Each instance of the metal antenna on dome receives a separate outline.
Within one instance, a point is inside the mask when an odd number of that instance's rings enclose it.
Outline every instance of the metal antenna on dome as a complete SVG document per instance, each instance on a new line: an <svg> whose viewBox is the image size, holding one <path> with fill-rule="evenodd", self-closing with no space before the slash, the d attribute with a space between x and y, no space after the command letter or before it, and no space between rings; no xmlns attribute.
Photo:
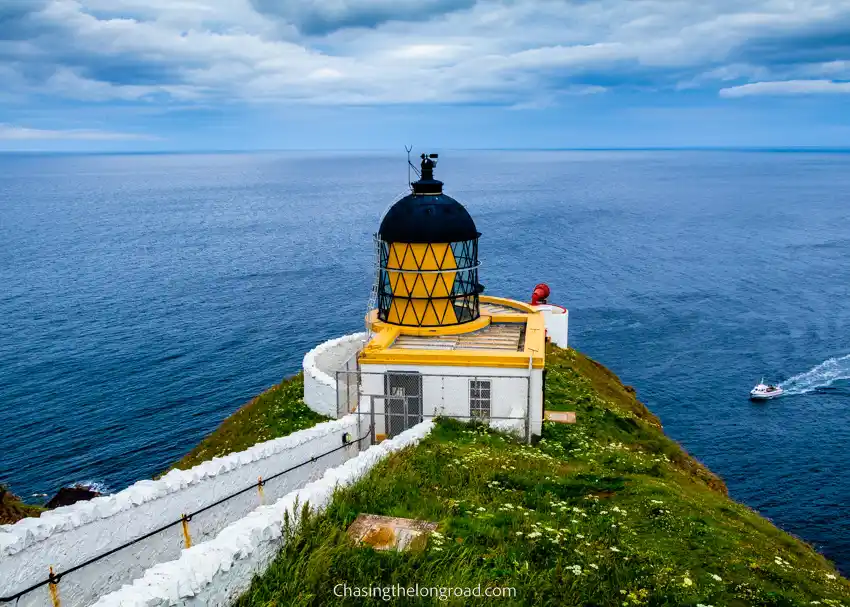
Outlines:
<svg viewBox="0 0 850 607"><path fill-rule="evenodd" d="M411 174L410 176L411 168L415 172L418 178L422 178L421 177L419 170L415 167L411 161L410 157L410 153L414 146L405 146L407 153L408 159L407 157L408 165L408 185L412 188Z"/></svg>

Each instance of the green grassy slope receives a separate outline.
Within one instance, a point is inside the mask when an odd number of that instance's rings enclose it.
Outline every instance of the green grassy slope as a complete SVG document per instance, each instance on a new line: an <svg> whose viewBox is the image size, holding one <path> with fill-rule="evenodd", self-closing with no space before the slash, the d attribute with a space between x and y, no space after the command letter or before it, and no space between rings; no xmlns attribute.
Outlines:
<svg viewBox="0 0 850 607"><path fill-rule="evenodd" d="M329 419L309 409L303 402L303 374L299 373L259 395L222 422L219 427L215 430L169 469L187 469L212 458L247 449L257 443L288 435L295 431L310 427Z"/></svg>
<svg viewBox="0 0 850 607"><path fill-rule="evenodd" d="M390 457L358 484L338 494L325 515L309 518L272 565L239 602L240 607L299 605L386 605L382 598L339 598L333 588L370 586L514 587L516 599L454 598L439 604L574 605L623 606L635 605L754 606L850 605L850 583L809 546L783 532L751 510L729 499L722 482L663 435L658 421L611 372L574 351L552 350L547 359L547 408L577 411L578 425L546 424L541 442L532 447L486 429L444 419L422 444ZM434 520L441 525L422 552L397 553L354 547L343 532L360 512ZM434 604L433 599L407 599L396 604Z"/></svg>
<svg viewBox="0 0 850 607"><path fill-rule="evenodd" d="M38 506L23 503L3 485L0 485L0 524L11 524L26 517L38 517L45 509Z"/></svg>

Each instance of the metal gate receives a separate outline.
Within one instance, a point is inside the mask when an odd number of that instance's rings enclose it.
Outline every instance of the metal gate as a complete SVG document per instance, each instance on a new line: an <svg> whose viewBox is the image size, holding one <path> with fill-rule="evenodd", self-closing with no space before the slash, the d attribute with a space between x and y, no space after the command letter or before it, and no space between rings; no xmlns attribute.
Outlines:
<svg viewBox="0 0 850 607"><path fill-rule="evenodd" d="M384 375L384 394L387 437L391 438L412 427L422 421L422 375L414 372L389 372Z"/></svg>

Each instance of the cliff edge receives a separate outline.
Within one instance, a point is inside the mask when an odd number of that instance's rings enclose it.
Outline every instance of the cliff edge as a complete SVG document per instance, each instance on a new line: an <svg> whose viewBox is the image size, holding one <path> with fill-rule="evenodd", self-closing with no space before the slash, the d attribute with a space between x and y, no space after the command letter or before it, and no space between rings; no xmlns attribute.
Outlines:
<svg viewBox="0 0 850 607"><path fill-rule="evenodd" d="M574 350L551 348L547 354L546 409L577 412L577 424L545 423L542 439L532 446L483 426L442 419L419 445L389 457L357 484L338 493L323 515L308 517L274 562L241 599L240 607L276 604L322 605L385 604L391 588L447 588L445 605L490 605L495 598L471 594L477 589L498 589L499 605L631 605L750 606L850 606L850 582L841 577L832 564L804 542L784 532L752 510L728 498L725 483L665 436L658 420L612 372ZM376 550L353 543L346 531L360 513L433 521L438 529L421 549L402 552ZM433 596L401 599L403 604L433 604Z"/></svg>

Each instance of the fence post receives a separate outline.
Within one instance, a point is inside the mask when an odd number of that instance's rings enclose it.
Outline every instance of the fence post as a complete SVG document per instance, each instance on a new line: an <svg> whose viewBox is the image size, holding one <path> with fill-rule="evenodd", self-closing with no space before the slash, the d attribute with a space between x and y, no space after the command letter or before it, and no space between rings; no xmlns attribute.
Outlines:
<svg viewBox="0 0 850 607"><path fill-rule="evenodd" d="M260 505L265 505L264 486L264 482L262 476L259 476L257 485Z"/></svg>
<svg viewBox="0 0 850 607"><path fill-rule="evenodd" d="M183 514L181 522L182 522L182 528L184 539L185 548L187 549L192 547L192 543L189 526L188 524L191 518L185 514Z"/></svg>
<svg viewBox="0 0 850 607"><path fill-rule="evenodd" d="M340 397L339 393L340 389L339 385L340 381L339 379L340 375L340 371L335 371L335 386L336 408L336 415L338 420L340 417Z"/></svg>
<svg viewBox="0 0 850 607"><path fill-rule="evenodd" d="M375 416L374 405L375 397L372 395L370 395L370 446L375 444L376 436Z"/></svg>
<svg viewBox="0 0 850 607"><path fill-rule="evenodd" d="M49 568L49 581L48 586L51 599L53 607L61 607L58 586L59 579L55 576L54 571L52 565Z"/></svg>
<svg viewBox="0 0 850 607"><path fill-rule="evenodd" d="M527 394L526 413L525 417L526 433L526 442L530 445L532 441L531 422L530 420L531 416L531 378L530 375L527 379Z"/></svg>

